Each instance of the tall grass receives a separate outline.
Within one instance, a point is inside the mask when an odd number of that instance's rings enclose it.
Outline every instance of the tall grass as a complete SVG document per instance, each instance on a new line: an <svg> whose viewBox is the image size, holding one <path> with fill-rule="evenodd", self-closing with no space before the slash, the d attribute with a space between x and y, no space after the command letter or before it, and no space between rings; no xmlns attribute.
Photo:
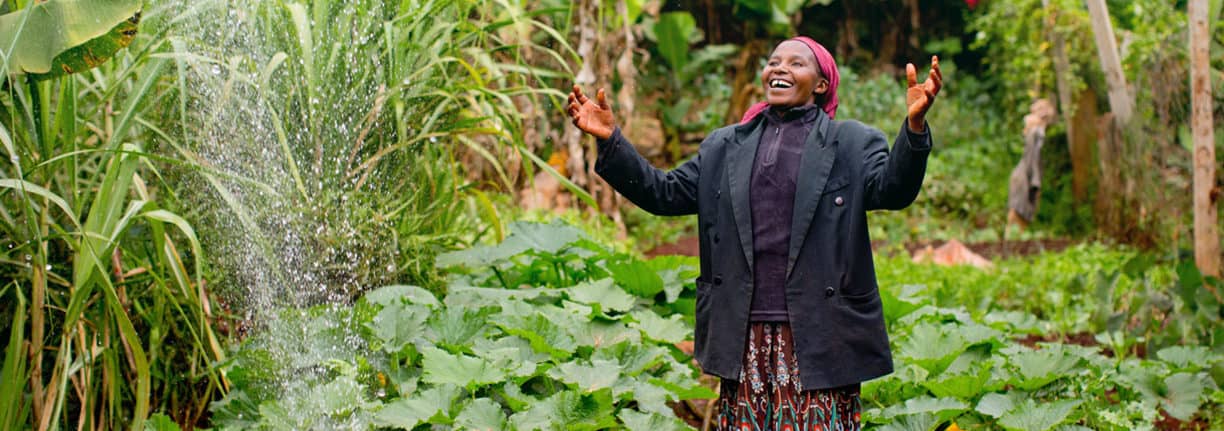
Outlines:
<svg viewBox="0 0 1224 431"><path fill-rule="evenodd" d="M211 329L208 298L203 281L202 252L193 227L181 216L167 209L156 156L148 154L151 132L139 124L161 97L160 84L166 62L152 57L165 43L159 35L143 35L114 61L85 73L40 82L6 73L0 103L0 143L5 157L0 166L0 339L5 340L5 355L0 371L0 429L98 429L141 428L151 411L165 410L187 424L200 418L222 383L209 364L223 358L222 345Z"/></svg>
<svg viewBox="0 0 1224 431"><path fill-rule="evenodd" d="M519 38L518 26L541 28L534 14L507 14L510 3L445 0L410 2L316 0L300 2L193 2L187 6L199 12L193 23L180 26L175 54L179 84L188 96L180 109L182 132L173 144L179 155L216 171L192 171L179 192L197 208L201 222L220 234L204 242L227 258L218 261L227 288L243 308L256 304L305 304L350 299L367 288L400 282L441 287L431 256L471 237L469 209L477 201L464 199L470 186L460 155L475 155L492 168L493 183L515 187L509 156L546 165L525 148L519 104L563 97L557 90L533 88L537 79L562 75L522 60L521 53L528 51L557 63L567 43L556 31L537 32L535 37ZM230 31L214 32L218 22Z"/></svg>

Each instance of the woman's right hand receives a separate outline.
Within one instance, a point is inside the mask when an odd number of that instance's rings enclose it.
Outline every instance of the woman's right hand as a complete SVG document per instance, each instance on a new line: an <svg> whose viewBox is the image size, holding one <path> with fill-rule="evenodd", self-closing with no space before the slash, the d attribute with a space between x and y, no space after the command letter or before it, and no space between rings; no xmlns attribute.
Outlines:
<svg viewBox="0 0 1224 431"><path fill-rule="evenodd" d="M605 92L601 87L597 92L596 98L597 102L586 97L578 86L574 85L568 98L567 113L571 118L574 125L585 132L603 140L609 139L615 128L615 124L611 108L606 100Z"/></svg>

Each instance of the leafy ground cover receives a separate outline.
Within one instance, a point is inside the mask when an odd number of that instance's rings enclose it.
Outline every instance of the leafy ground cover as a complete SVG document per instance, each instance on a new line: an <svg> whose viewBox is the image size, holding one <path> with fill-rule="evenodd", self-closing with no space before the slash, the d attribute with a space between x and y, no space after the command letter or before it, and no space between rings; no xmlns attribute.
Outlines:
<svg viewBox="0 0 1224 431"><path fill-rule="evenodd" d="M464 429L684 429L667 403L694 398L713 398L715 394L697 384L698 371L674 344L691 337L696 263L692 258L665 257L645 261L607 249L576 228L560 224L515 223L504 242L441 255L437 264L455 272L446 293L438 297L424 289L408 286L389 286L370 292L351 306L283 311L282 318L246 342L225 367L235 389L212 407L218 429L414 428L428 424Z"/></svg>
<svg viewBox="0 0 1224 431"><path fill-rule="evenodd" d="M685 429L670 406L681 400L715 398L712 388L702 386L690 357L675 346L691 339L696 261L692 257L666 256L642 260L563 222L513 222L504 241L440 255L436 264L451 273L446 292L436 293L412 286L389 286L371 292L352 305L283 310L279 319L245 342L224 367L235 388L211 409L217 428L590 429ZM928 430L953 421L962 429L998 430L1159 429L1218 429L1224 408L1224 354L1220 353L1219 303L1192 270L1130 250L1083 244L1059 252L997 262L993 270L913 264L904 253L881 253L877 259L883 301L898 371L864 385L864 424L871 430Z"/></svg>

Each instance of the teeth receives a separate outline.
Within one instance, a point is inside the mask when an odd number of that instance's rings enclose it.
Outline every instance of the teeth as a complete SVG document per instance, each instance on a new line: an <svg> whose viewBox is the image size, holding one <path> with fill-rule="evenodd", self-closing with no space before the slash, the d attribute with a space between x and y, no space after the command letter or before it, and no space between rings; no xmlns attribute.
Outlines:
<svg viewBox="0 0 1224 431"><path fill-rule="evenodd" d="M780 80L775 79L770 82L771 87L776 88L791 88L792 86L790 83Z"/></svg>

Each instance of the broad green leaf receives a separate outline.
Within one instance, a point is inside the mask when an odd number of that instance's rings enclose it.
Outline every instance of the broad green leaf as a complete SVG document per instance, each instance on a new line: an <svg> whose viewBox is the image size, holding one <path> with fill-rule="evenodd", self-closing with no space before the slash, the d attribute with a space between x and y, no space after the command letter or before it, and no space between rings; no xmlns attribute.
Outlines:
<svg viewBox="0 0 1224 431"><path fill-rule="evenodd" d="M1024 394L1016 392L1010 392L1005 394L1001 393L991 393L984 395L978 403L975 411L991 417L999 418L1011 411L1019 403L1026 398Z"/></svg>
<svg viewBox="0 0 1224 431"><path fill-rule="evenodd" d="M1061 400L1050 402L1037 402L1030 398L1025 400L1000 418L998 424L1010 431L1046 431L1064 422L1075 407L1083 402L1079 400Z"/></svg>
<svg viewBox="0 0 1224 431"><path fill-rule="evenodd" d="M690 256L668 255L670 256L659 256L646 261L647 265L658 274L663 284L663 290L665 294L665 298L668 303L673 303L679 298L684 289L686 284L690 284L699 274L699 265L696 257Z"/></svg>
<svg viewBox="0 0 1224 431"><path fill-rule="evenodd" d="M667 404L669 400L679 399L665 389L638 378L636 379L629 379L629 383L624 385L619 384L613 389L617 396L618 401L630 400L636 402L640 411L668 416L675 414Z"/></svg>
<svg viewBox="0 0 1224 431"><path fill-rule="evenodd" d="M549 430L566 430L581 431L596 430L616 426L614 411L610 388L594 392L583 394L568 390L559 392L531 406L528 410L517 413L511 417L510 422L520 431Z"/></svg>
<svg viewBox="0 0 1224 431"><path fill-rule="evenodd" d="M675 396L677 400L704 399L710 399L717 398L718 394L712 390L701 385L694 379L685 383L678 382L673 379L670 380L663 378L648 379L650 383L671 392Z"/></svg>
<svg viewBox="0 0 1224 431"><path fill-rule="evenodd" d="M934 374L940 372L948 366L952 361L969 347L970 343L959 335L960 325L952 324L939 325L925 322L913 326L908 334L903 335L904 339L899 342L899 356L913 362Z"/></svg>
<svg viewBox="0 0 1224 431"><path fill-rule="evenodd" d="M597 349L591 357L592 361L601 360L607 360L614 361L620 373L630 376L635 376L646 370L662 362L668 351L660 346L625 341L609 346Z"/></svg>
<svg viewBox="0 0 1224 431"><path fill-rule="evenodd" d="M506 429L506 422L507 418L502 409L501 405L489 398L478 398L468 403L455 418L455 424L463 429L486 431L498 431Z"/></svg>
<svg viewBox="0 0 1224 431"><path fill-rule="evenodd" d="M440 267L465 266L472 268L487 267L528 251L544 255L555 255L573 243L586 237L582 231L559 220L555 220L548 224L528 222L515 222L510 224L510 234L506 240L495 246L477 246L467 250L445 253L438 256L435 264Z"/></svg>
<svg viewBox="0 0 1224 431"><path fill-rule="evenodd" d="M532 348L529 342L521 338L512 336L500 338L492 342L486 339L478 339L471 349L475 355L490 361L514 377L527 377L535 375L538 364L548 360L552 357L545 353L538 352Z"/></svg>
<svg viewBox="0 0 1224 431"><path fill-rule="evenodd" d="M987 383L991 376L990 362L986 362L984 366L980 366L975 369L964 373L950 374L945 372L933 379L921 382L922 386L928 389L937 397L950 397L958 399L972 399L987 388Z"/></svg>
<svg viewBox="0 0 1224 431"><path fill-rule="evenodd" d="M97 66L110 58L119 50L131 43L136 34L142 2L138 0L50 0L36 3L0 17L0 56L7 58L7 72L11 74L30 74L42 79L83 71Z"/></svg>
<svg viewBox="0 0 1224 431"><path fill-rule="evenodd" d="M365 294L363 298L368 302L385 306L393 302L402 302L404 299L411 303L429 306L435 308L441 305L434 295L426 289L417 286L405 285L390 285L376 289Z"/></svg>
<svg viewBox="0 0 1224 431"><path fill-rule="evenodd" d="M501 399L513 410L517 412L523 411L539 402L539 400L531 396L524 394L518 384L514 382L507 382L496 392L501 395Z"/></svg>
<svg viewBox="0 0 1224 431"><path fill-rule="evenodd" d="M477 308L493 306L504 306L508 303L527 301L543 297L548 297L561 294L559 290L538 288L532 289L516 289L488 288L464 286L451 286L443 300L444 305L455 307L466 307Z"/></svg>
<svg viewBox="0 0 1224 431"><path fill-rule="evenodd" d="M883 412L883 417L888 418L926 413L934 415L942 420L950 419L964 411L968 410L969 406L963 402L953 398L941 398L924 397L906 400L903 405L887 407Z"/></svg>
<svg viewBox="0 0 1224 431"><path fill-rule="evenodd" d="M652 299L664 289L663 281L658 274L645 262L637 260L621 263L609 263L607 267L616 283L626 291L641 298Z"/></svg>
<svg viewBox="0 0 1224 431"><path fill-rule="evenodd" d="M528 341L535 350L543 353L547 353L557 359L564 359L572 355L577 345L567 332L553 321L538 312L526 317L510 316L495 323L506 333L520 337Z"/></svg>
<svg viewBox="0 0 1224 431"><path fill-rule="evenodd" d="M464 355L453 355L437 348L426 348L421 350L423 358L424 380L436 384L450 384L471 389L505 380L506 373L484 358L477 358Z"/></svg>
<svg viewBox="0 0 1224 431"><path fill-rule="evenodd" d="M585 282L566 289L567 294L571 300L586 304L597 305L602 311L623 312L632 309L636 302L636 298L613 284L613 279L606 278L591 282Z"/></svg>
<svg viewBox="0 0 1224 431"><path fill-rule="evenodd" d="M1198 410L1205 387L1203 383L1204 377L1188 373L1178 373L1163 379L1167 391L1160 400L1160 405L1171 416L1183 421L1189 421Z"/></svg>
<svg viewBox="0 0 1224 431"><path fill-rule="evenodd" d="M1213 360L1213 356L1209 348L1204 346L1173 346L1161 350L1157 352L1157 356L1164 361L1173 364L1179 369L1187 369L1195 371L1210 367Z"/></svg>
<svg viewBox="0 0 1224 431"><path fill-rule="evenodd" d="M680 315L674 315L669 319L664 319L655 312L648 310L638 310L631 313L632 318L638 322L637 326L642 332L645 337L655 340L671 343L677 343L683 341L690 335L692 330L685 324Z"/></svg>
<svg viewBox="0 0 1224 431"><path fill-rule="evenodd" d="M696 29L696 24L692 15L687 12L667 12L660 15L654 26L654 33L656 37L660 53L670 66L673 71L683 70L689 59L689 41Z"/></svg>
<svg viewBox="0 0 1224 431"><path fill-rule="evenodd" d="M925 286L919 285L906 285L901 287L900 294L893 295L893 289L880 289L879 291L883 306L884 315L887 322L895 322L902 317L909 314L928 302L927 298L921 293L925 290Z"/></svg>
<svg viewBox="0 0 1224 431"><path fill-rule="evenodd" d="M612 386L620 376L620 371L617 363L609 360L594 360L588 365L572 361L563 363L549 371L549 376L572 386L583 392L592 392Z"/></svg>
<svg viewBox="0 0 1224 431"><path fill-rule="evenodd" d="M472 344L473 340L483 336L489 327L486 322L486 318L493 313L492 309L475 310L457 307L447 307L431 315L427 322L429 339L438 345L443 346L452 351L457 352Z"/></svg>
<svg viewBox="0 0 1224 431"><path fill-rule="evenodd" d="M608 321L597 320L576 324L569 332L579 346L588 346L597 348L617 344L624 341L641 342L641 331L635 328L631 328L622 321Z"/></svg>
<svg viewBox="0 0 1224 431"><path fill-rule="evenodd" d="M628 409L622 409L618 416L628 430L633 431L675 431L689 429L685 425L678 420L674 415L663 415L655 413L643 413Z"/></svg>
<svg viewBox="0 0 1224 431"><path fill-rule="evenodd" d="M1071 371L1081 363L1081 359L1071 355L1061 349L1051 346L1045 349L1037 350L1023 349L1009 356L1008 360L1015 369L1016 374L1011 379L1010 383L1023 390L1033 390L1044 386L1058 379L1069 376Z"/></svg>
<svg viewBox="0 0 1224 431"><path fill-rule="evenodd" d="M379 426L411 429L422 422L437 423L449 423L450 408L461 392L457 386L443 385L428 389L416 394L407 394L403 397L386 404L377 413L374 418L374 423Z"/></svg>
<svg viewBox="0 0 1224 431"><path fill-rule="evenodd" d="M407 345L413 343L424 335L425 320L429 317L429 310L423 307L407 304L399 304L391 303L383 308L367 325L384 344L384 351L391 353L399 352Z"/></svg>
<svg viewBox="0 0 1224 431"><path fill-rule="evenodd" d="M873 430L879 431L935 431L941 422L934 414L924 413L898 417L893 420Z"/></svg>

